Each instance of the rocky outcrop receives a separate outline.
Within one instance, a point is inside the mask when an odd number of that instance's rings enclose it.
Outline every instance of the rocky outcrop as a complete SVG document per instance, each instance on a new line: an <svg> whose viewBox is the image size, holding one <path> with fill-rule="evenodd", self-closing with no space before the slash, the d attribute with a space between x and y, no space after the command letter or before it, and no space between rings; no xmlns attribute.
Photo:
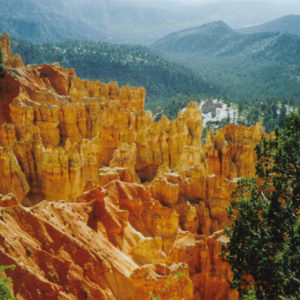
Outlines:
<svg viewBox="0 0 300 300"><path fill-rule="evenodd" d="M14 68L19 68L23 66L23 62L19 54L13 55L11 48L11 46L10 37L6 34L2 34L4 35L0 35L0 46L2 50L2 53L4 64L9 67Z"/></svg>
<svg viewBox="0 0 300 300"><path fill-rule="evenodd" d="M103 188L97 188L85 193L78 199L78 203L54 202L44 201L30 208L26 208L20 205L0 209L0 228L1 236L0 259L2 264L16 264L16 270L7 273L13 278L15 293L18 299L101 299L191 299L236 299L235 294L229 290L226 280L229 276L227 267L218 256L219 248L218 244L223 237L220 232L208 237L196 235L180 229L177 212L163 206L151 196L151 191L139 184L115 181Z"/></svg>
<svg viewBox="0 0 300 300"><path fill-rule="evenodd" d="M237 294L229 288L227 281L231 276L228 266L222 262L218 256L220 243L227 241L220 230L227 224L225 206L229 204L231 193L239 177L253 175L255 163L254 145L265 135L260 123L253 127L229 125L214 134L208 131L205 145L201 144L202 132L202 118L198 103L192 103L172 121L164 117L154 123L151 112L144 111L145 89L126 86L119 88L117 83L91 82L77 78L74 71L65 69L57 64L37 66L26 66L11 63L13 59L7 36L2 36L0 40L6 63L18 68L13 71L7 67L0 79L0 184L0 264L16 264L16 271L7 271L14 281L14 290L19 299L194 299L237 299Z"/></svg>

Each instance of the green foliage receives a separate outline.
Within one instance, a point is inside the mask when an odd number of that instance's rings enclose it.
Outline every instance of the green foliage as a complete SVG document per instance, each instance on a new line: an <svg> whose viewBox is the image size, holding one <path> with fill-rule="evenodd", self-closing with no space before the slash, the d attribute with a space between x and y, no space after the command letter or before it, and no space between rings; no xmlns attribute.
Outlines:
<svg viewBox="0 0 300 300"><path fill-rule="evenodd" d="M150 291L149 292L149 296L151 300L161 300L161 296L159 295L154 295L152 290Z"/></svg>
<svg viewBox="0 0 300 300"><path fill-rule="evenodd" d="M266 58L252 58L246 55L242 57L233 55L221 56L199 52L193 53L165 53L167 58L173 61L184 65L200 75L209 82L212 82L221 89L222 95L237 103L253 101L276 100L276 101L284 99L292 104L300 104L300 62L296 60L290 63L283 61L276 62L276 59Z"/></svg>
<svg viewBox="0 0 300 300"><path fill-rule="evenodd" d="M257 121L262 121L266 132L273 132L276 126L283 129L284 124L284 120L287 113L287 107L294 109L296 108L290 106L287 101L281 100L267 99L262 101L256 101L248 103L239 103L238 107L241 118L240 118L239 122L246 125L254 125Z"/></svg>
<svg viewBox="0 0 300 300"><path fill-rule="evenodd" d="M183 273L178 273L174 275L173 278L174 280L178 280L182 277L185 277L185 274Z"/></svg>
<svg viewBox="0 0 300 300"><path fill-rule="evenodd" d="M255 291L252 289L249 290L247 295L245 295L243 299L246 300L257 300Z"/></svg>
<svg viewBox="0 0 300 300"><path fill-rule="evenodd" d="M300 96L300 85L290 86L286 81L293 72L300 75L300 68L291 67L291 71L281 73L281 68L271 68L269 73L264 68L264 64L258 65L264 70L264 75L267 79L271 74L276 82L274 91L267 82L261 79L259 74L255 70L247 72L259 64L248 62L244 65L245 60L234 61L235 58L217 58L201 59L188 55L186 59L202 76L196 75L193 71L174 63L168 61L171 56L166 59L146 47L74 41L52 44L37 45L24 41L11 40L14 52L21 54L26 64L30 63L35 64L58 62L65 67L74 69L79 77L94 80L99 79L105 82L118 81L119 85L145 86L147 93L145 108L151 110L158 121L162 114L157 114L158 106L169 119L175 119L179 111L192 101L200 102L208 98L230 99L231 103L237 101L241 117L239 122L248 125L252 125L261 120L267 132L273 131L276 125L283 126L283 121L286 111L286 105L297 102L297 95L295 88L299 89ZM207 36L212 29L217 38L225 32L232 32L226 26L224 30L222 23L214 28L207 27ZM289 100L277 97L287 92L295 100ZM233 94L239 91L245 93L239 99ZM216 84L211 83L216 82L223 87L219 89ZM218 127L226 123L217 123Z"/></svg>
<svg viewBox="0 0 300 300"><path fill-rule="evenodd" d="M16 267L13 265L9 266L0 266L0 298L3 300L13 300L15 299L11 291L12 286L12 282L11 278L7 277L5 273L6 268L7 269L12 269L12 270Z"/></svg>
<svg viewBox="0 0 300 300"><path fill-rule="evenodd" d="M258 178L246 178L241 180L232 196L232 201L228 209L228 214L233 226L224 229L229 239L229 243L223 245L222 258L229 263L233 272L232 287L238 289L240 296L245 296L253 284L258 299L278 299L282 297L286 299L299 299L300 295L300 223L299 219L300 205L300 113L298 112L287 116L284 129L280 131L276 129L276 138L263 141L256 146L258 162L256 167Z"/></svg>
<svg viewBox="0 0 300 300"><path fill-rule="evenodd" d="M62 43L38 45L23 41L12 40L12 45L14 52L21 54L25 64L35 64L59 62L63 66L67 68L74 68L78 77L94 80L98 79L105 82L116 81L121 85L142 86L146 88L147 92L150 97L163 97L166 99L181 93L185 95L199 94L207 96L212 96L217 94L218 90L214 85L210 84L197 75L192 71L182 66L168 61L149 48L138 46L122 45L99 42L68 41Z"/></svg>
<svg viewBox="0 0 300 300"><path fill-rule="evenodd" d="M4 64L4 60L3 56L2 47L0 47L0 65L3 65Z"/></svg>
<svg viewBox="0 0 300 300"><path fill-rule="evenodd" d="M3 78L5 73L6 67L4 64L3 51L1 47L0 48L0 78Z"/></svg>
<svg viewBox="0 0 300 300"><path fill-rule="evenodd" d="M241 102L237 104L224 100L221 101L226 103L232 108L238 110L238 123L249 126L254 125L258 122L261 121L267 133L273 132L276 126L283 129L284 119L289 109L294 111L297 107L289 105L289 102L282 100L275 101L274 99L267 99L262 101L250 101L247 103ZM166 97L147 97L146 101L145 108L152 111L156 116L158 109L160 110L171 119L177 118L178 111L186 107L188 103L192 101L200 103L202 101L206 101L206 104L202 108L202 113L207 113L211 111L213 118L215 114L217 105L213 104L204 97L200 95L176 95L178 96ZM229 123L229 119L223 119L222 121L206 123L204 130L213 130L224 127L225 125ZM204 131L203 137L205 137L205 133Z"/></svg>
<svg viewBox="0 0 300 300"><path fill-rule="evenodd" d="M175 33L165 37L153 44L154 49L162 52L167 58L184 65L190 68L199 74L208 81L214 82L229 99L238 103L248 101L263 101L267 99L278 100L284 99L294 103L300 104L300 87L299 83L300 79L300 61L299 57L300 45L300 38L296 36L285 33L277 33L268 32L252 34L240 34L236 31L231 29L224 22L214 22L209 24Z"/></svg>

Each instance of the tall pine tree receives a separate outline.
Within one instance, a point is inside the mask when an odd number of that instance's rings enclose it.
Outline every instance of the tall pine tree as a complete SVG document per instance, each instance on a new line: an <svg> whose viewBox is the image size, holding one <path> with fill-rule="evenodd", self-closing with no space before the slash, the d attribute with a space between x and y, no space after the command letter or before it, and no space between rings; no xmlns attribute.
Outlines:
<svg viewBox="0 0 300 300"><path fill-rule="evenodd" d="M223 245L222 258L229 263L233 272L232 287L237 288L241 297L246 296L253 285L257 299L300 299L300 223L299 219L300 209L300 115L299 112L287 116L284 129L275 131L276 138L271 139L265 139L255 147L258 159L257 168L257 177L242 179L233 194L233 198L227 212L233 226L224 229L229 239L229 243Z"/></svg>

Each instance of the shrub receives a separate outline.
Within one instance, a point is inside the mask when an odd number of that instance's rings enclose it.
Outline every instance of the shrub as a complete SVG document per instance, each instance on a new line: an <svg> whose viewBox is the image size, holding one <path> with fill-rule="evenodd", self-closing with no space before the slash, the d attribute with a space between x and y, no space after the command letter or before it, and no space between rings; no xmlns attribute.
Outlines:
<svg viewBox="0 0 300 300"><path fill-rule="evenodd" d="M12 270L16 267L13 265L9 265L11 266L0 266L0 298L3 300L15 300L15 299L12 292L12 286L13 286L11 278L6 276L5 271L7 269L12 269Z"/></svg>

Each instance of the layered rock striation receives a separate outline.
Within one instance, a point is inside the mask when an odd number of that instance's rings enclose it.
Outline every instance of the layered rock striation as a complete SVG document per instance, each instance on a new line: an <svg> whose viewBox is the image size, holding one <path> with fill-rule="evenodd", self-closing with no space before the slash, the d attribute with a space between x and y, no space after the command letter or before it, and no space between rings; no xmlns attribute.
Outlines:
<svg viewBox="0 0 300 300"><path fill-rule="evenodd" d="M0 207L0 264L16 264L16 270L6 272L14 279L14 290L18 299L178 299L237 299L237 294L229 288L227 281L230 277L229 267L219 259L220 243L227 242L221 230L227 223L225 207L230 201L230 195L239 177L253 175L255 163L254 145L265 135L261 124L251 127L229 125L215 133L207 132L205 145L201 145L202 131L202 119L198 104L192 102L173 122L164 117L157 122L153 121L151 112L144 111L145 89L126 86L119 88L116 83L91 82L77 78L74 71L65 69L57 64L23 66L20 57L12 55L8 36L1 36L0 42L7 65L0 79Z"/></svg>

